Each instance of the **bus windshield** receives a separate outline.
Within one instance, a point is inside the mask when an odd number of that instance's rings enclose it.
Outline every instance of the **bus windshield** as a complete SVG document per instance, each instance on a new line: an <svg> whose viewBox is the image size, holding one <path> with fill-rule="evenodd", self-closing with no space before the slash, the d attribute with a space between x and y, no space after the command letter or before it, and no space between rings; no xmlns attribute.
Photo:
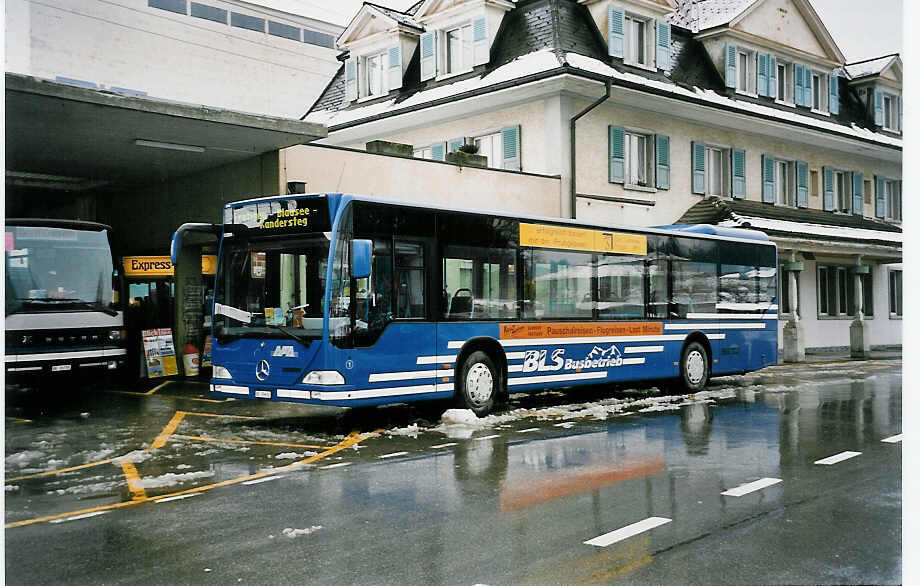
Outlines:
<svg viewBox="0 0 920 586"><path fill-rule="evenodd" d="M6 229L5 264L6 273L5 304L6 314L91 310L115 314L114 297L112 285L113 263L107 233L103 231L91 231L57 227L8 225Z"/></svg>
<svg viewBox="0 0 920 586"><path fill-rule="evenodd" d="M229 237L225 239L221 256L215 297L214 326L216 335L222 338L251 335L290 337L298 340L319 339L322 333L326 272L329 250L329 238L325 232L294 237L284 237L251 241L243 237Z"/></svg>

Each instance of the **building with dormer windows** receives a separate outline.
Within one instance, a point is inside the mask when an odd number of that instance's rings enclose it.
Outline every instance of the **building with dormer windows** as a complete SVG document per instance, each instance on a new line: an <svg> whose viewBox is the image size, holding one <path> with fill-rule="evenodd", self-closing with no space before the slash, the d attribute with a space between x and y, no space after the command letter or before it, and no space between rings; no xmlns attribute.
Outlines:
<svg viewBox="0 0 920 586"><path fill-rule="evenodd" d="M326 144L357 149L377 140L410 145L415 157L444 161L464 143L477 145L489 168L559 176L558 213L562 216L633 225L705 222L763 230L779 245L785 359L802 360L805 352L848 347L858 356L874 347L900 345L902 235L901 230L901 59L896 55L849 64L808 0L424 0L399 13L366 2L339 41L341 67L305 119L328 125ZM504 200L500 190L490 195L491 208L525 212L518 198ZM449 193L436 196L438 204L475 205L451 198ZM529 209L548 207L535 197Z"/></svg>

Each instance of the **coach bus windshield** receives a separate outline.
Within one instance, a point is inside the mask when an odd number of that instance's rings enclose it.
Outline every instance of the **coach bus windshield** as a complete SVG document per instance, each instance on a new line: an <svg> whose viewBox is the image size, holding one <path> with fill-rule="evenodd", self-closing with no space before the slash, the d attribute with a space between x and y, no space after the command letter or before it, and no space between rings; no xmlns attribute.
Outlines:
<svg viewBox="0 0 920 586"><path fill-rule="evenodd" d="M5 232L5 307L7 315L24 312L101 311L115 315L114 296L112 284L113 264L107 233L103 231L93 231L56 227L7 225Z"/></svg>

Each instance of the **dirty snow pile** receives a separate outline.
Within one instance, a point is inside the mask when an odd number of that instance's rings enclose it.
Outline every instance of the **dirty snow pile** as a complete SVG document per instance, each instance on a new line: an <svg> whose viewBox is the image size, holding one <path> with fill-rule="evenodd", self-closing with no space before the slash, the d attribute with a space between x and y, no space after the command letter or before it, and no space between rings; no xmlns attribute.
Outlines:
<svg viewBox="0 0 920 586"><path fill-rule="evenodd" d="M285 528L282 532L285 536L293 539L294 538L304 535L309 535L323 528L322 526L310 526L312 527L301 529Z"/></svg>
<svg viewBox="0 0 920 586"><path fill-rule="evenodd" d="M199 472L178 473L169 473L156 477L142 479L142 486L146 489L158 488L171 486L188 481L206 477L210 477L214 475L214 471L197 471Z"/></svg>

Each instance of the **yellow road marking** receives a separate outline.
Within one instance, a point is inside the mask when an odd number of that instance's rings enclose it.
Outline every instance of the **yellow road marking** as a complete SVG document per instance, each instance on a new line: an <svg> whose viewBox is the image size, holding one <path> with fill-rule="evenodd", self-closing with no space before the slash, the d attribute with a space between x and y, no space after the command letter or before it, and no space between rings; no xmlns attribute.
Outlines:
<svg viewBox="0 0 920 586"><path fill-rule="evenodd" d="M128 487L132 494L132 501L144 501L148 499L139 474L133 463L127 460L122 460L121 466L126 478Z"/></svg>
<svg viewBox="0 0 920 586"><path fill-rule="evenodd" d="M290 447L301 448L322 449L328 447L323 445L309 445L288 443L240 440L226 439L207 437L175 434L170 437L177 439L183 439L208 442L226 443L247 444L271 446Z"/></svg>
<svg viewBox="0 0 920 586"><path fill-rule="evenodd" d="M176 411L172 418L147 450L150 451L163 447L167 442L169 436L173 434L178 426L184 418L187 412L182 411Z"/></svg>
<svg viewBox="0 0 920 586"><path fill-rule="evenodd" d="M169 494L159 495L153 498L148 497L142 500L132 500L63 513L9 523L3 526L7 529L94 512L116 509L171 497L200 493L216 488L235 484L279 473L303 465L312 463L375 436L379 434L381 430L362 435L357 432L353 432L343 441L317 455L283 467L265 471L248 476L240 477L217 483L194 488Z"/></svg>
<svg viewBox="0 0 920 586"><path fill-rule="evenodd" d="M13 417L8 416L6 419L16 423L32 423L33 421L28 419Z"/></svg>
<svg viewBox="0 0 920 586"><path fill-rule="evenodd" d="M146 395L152 395L158 391L159 390L169 385L175 381L169 380L155 387L151 390L145 393L142 394Z"/></svg>
<svg viewBox="0 0 920 586"><path fill-rule="evenodd" d="M15 481L39 477L52 475L96 466L109 463L115 460L115 458L112 458L103 460L71 467L26 475L13 478L6 478L4 483L9 483Z"/></svg>

